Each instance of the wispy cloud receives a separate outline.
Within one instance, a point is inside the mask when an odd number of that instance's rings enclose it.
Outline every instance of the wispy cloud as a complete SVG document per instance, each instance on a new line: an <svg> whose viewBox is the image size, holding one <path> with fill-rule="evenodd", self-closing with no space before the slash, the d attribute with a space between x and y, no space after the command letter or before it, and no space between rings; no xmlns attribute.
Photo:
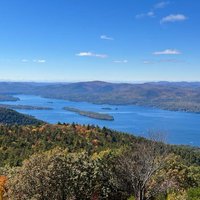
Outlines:
<svg viewBox="0 0 200 200"><path fill-rule="evenodd" d="M177 22L184 21L188 19L185 15L181 14L171 14L167 16L162 18L160 22L161 24L164 23L173 22Z"/></svg>
<svg viewBox="0 0 200 200"><path fill-rule="evenodd" d="M22 59L21 62L25 63L29 61L28 59Z"/></svg>
<svg viewBox="0 0 200 200"><path fill-rule="evenodd" d="M46 60L42 59L34 59L33 62L38 63L46 63Z"/></svg>
<svg viewBox="0 0 200 200"><path fill-rule="evenodd" d="M170 4L170 1L164 1L160 2L154 5L154 9L160 9L164 8Z"/></svg>
<svg viewBox="0 0 200 200"><path fill-rule="evenodd" d="M81 52L75 55L80 56L92 56L94 54L90 52Z"/></svg>
<svg viewBox="0 0 200 200"><path fill-rule="evenodd" d="M161 63L183 63L186 61L175 59L163 59L158 61Z"/></svg>
<svg viewBox="0 0 200 200"><path fill-rule="evenodd" d="M33 59L35 60L22 59L21 62L26 63L30 62L39 63L46 63L46 60L42 59Z"/></svg>
<svg viewBox="0 0 200 200"><path fill-rule="evenodd" d="M109 56L105 54L98 54L90 52L81 52L77 54L76 55L76 56L85 57L95 57L102 58L106 58Z"/></svg>
<svg viewBox="0 0 200 200"><path fill-rule="evenodd" d="M110 37L106 35L102 35L99 37L103 40L114 40L114 38L112 37Z"/></svg>
<svg viewBox="0 0 200 200"><path fill-rule="evenodd" d="M187 62L182 60L176 59L161 59L159 60L143 60L143 64L152 64L167 63L183 63Z"/></svg>
<svg viewBox="0 0 200 200"><path fill-rule="evenodd" d="M135 16L136 19L139 19L147 17L154 17L155 15L156 14L152 11L150 11L146 13L141 13Z"/></svg>
<svg viewBox="0 0 200 200"><path fill-rule="evenodd" d="M144 59L143 64L154 64L155 62L151 60L145 60Z"/></svg>
<svg viewBox="0 0 200 200"><path fill-rule="evenodd" d="M181 52L175 49L165 49L167 50L153 52L154 55L180 55L181 53Z"/></svg>
<svg viewBox="0 0 200 200"><path fill-rule="evenodd" d="M128 63L128 60L115 60L112 62L116 63L120 63L118 64L123 63Z"/></svg>
<svg viewBox="0 0 200 200"><path fill-rule="evenodd" d="M170 4L170 2L168 1L163 1L161 2L160 2L156 4L151 8L149 12L141 13L135 16L136 19L139 19L147 17L152 17L150 18L156 17L156 15L155 11L159 9L165 8L166 6Z"/></svg>

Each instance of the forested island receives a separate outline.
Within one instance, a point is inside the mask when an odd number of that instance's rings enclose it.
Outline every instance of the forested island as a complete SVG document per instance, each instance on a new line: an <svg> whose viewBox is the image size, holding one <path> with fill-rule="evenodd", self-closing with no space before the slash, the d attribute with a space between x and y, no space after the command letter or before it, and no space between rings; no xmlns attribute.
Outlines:
<svg viewBox="0 0 200 200"><path fill-rule="evenodd" d="M102 107L103 110L112 110L112 108L108 107Z"/></svg>
<svg viewBox="0 0 200 200"><path fill-rule="evenodd" d="M114 119L114 117L108 114L104 114L90 111L86 111L70 107L65 107L62 109L72 112L74 112L80 115L95 119L104 120L113 121Z"/></svg>
<svg viewBox="0 0 200 200"><path fill-rule="evenodd" d="M47 107L36 106L24 105L12 105L4 104L0 104L0 107L11 109L22 110L53 110L53 108Z"/></svg>

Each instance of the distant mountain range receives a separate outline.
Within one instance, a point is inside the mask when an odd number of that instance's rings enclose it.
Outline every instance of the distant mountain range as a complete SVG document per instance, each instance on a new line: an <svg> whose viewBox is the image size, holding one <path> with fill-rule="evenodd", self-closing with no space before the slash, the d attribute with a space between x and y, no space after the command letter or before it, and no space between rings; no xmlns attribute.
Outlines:
<svg viewBox="0 0 200 200"><path fill-rule="evenodd" d="M94 81L90 82L64 83L28 83L0 82L0 94L1 96L5 95L10 96L17 94L39 95L44 97L51 98L62 99L74 101L85 101L97 104L101 104L130 105L130 104L154 107L169 110L179 111L192 112L200 113L200 82L152 82L140 84L120 83L110 83L98 81Z"/></svg>

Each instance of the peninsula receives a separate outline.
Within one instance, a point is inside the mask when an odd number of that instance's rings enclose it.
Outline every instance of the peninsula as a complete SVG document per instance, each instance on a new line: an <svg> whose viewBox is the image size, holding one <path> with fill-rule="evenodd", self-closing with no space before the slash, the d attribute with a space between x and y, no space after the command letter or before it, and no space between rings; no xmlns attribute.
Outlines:
<svg viewBox="0 0 200 200"><path fill-rule="evenodd" d="M25 110L53 110L53 108L47 107L36 106L24 105L14 105L4 104L0 104L0 108L1 107L9 109Z"/></svg>

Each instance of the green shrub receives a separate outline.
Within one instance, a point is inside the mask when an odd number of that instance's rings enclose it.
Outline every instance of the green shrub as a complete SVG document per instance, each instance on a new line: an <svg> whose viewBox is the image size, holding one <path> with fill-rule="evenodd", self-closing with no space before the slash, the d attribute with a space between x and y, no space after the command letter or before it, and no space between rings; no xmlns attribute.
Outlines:
<svg viewBox="0 0 200 200"><path fill-rule="evenodd" d="M192 188L190 189L189 189L187 193L188 197L188 200L200 200L200 188Z"/></svg>

